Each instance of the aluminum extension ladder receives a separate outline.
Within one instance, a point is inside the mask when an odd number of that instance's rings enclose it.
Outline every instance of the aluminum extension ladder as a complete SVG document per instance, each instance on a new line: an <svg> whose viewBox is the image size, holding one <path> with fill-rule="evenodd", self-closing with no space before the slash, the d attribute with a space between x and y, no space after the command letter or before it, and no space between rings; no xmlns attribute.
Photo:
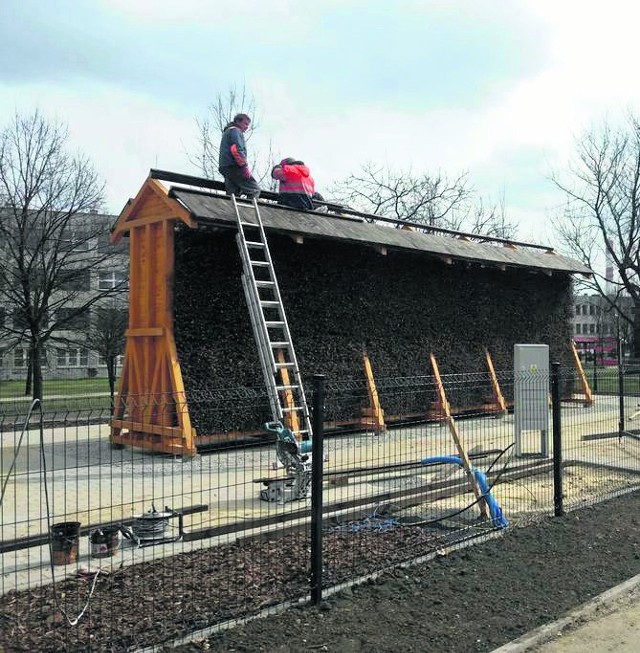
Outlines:
<svg viewBox="0 0 640 653"><path fill-rule="evenodd" d="M271 407L273 421L288 426L298 441L311 439L312 434L310 417L293 344L262 221L256 199L251 203L239 201L232 195L238 229L236 238L243 266L242 282Z"/></svg>

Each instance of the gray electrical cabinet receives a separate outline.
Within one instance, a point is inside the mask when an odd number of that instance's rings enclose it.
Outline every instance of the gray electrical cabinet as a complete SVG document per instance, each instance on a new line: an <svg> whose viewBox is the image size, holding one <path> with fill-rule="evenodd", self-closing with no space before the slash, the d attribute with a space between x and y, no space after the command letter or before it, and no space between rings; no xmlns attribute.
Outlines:
<svg viewBox="0 0 640 653"><path fill-rule="evenodd" d="M549 405L549 381L550 377L549 358L549 349L547 345L537 344L514 344L514 413L515 435L515 456L522 455L548 457ZM539 446L535 446L537 438L536 433L539 433ZM534 446L524 446L531 442Z"/></svg>

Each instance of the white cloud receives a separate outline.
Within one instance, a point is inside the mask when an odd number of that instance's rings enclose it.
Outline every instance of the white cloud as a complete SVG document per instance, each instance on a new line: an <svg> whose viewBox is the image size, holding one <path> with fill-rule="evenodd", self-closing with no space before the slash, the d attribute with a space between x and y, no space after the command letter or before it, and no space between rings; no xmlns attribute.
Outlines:
<svg viewBox="0 0 640 653"><path fill-rule="evenodd" d="M38 107L49 118L66 122L69 127L69 147L89 156L99 173L107 182L107 210L118 213L129 197L134 195L146 178L151 166L182 171L188 166L185 150L187 142L194 130L194 121L181 115L175 106L160 105L149 99L109 86L87 86L80 89L63 89L39 85L20 88L20 102L12 105L8 98L17 97L17 89L0 86L0 115L9 116L15 111L27 113Z"/></svg>
<svg viewBox="0 0 640 653"><path fill-rule="evenodd" d="M640 8L626 1L610 0L606 5L570 0L528 0L516 10L511 2L497 3L489 10L461 0L453 7L471 12L466 18L505 27L530 16L538 48L517 78L506 61L487 76L488 83L455 103L439 84L464 69L464 61L442 62L442 80L416 79L415 94L412 87L368 89L367 101L343 101L336 93L357 81L347 78L354 70L347 65L355 51L366 67L369 53L357 51L362 36L354 31L352 43L334 58L298 77L285 59L261 61L262 52L277 53L303 65L314 46L323 56L324 21L335 18L335 11L362 10L364 0L299 3L288 0L248 0L241 6L225 10L220 3L207 0L136 0L103 0L102 9L128 24L128 35L145 26L145 58L138 59L133 44L118 44L118 52L96 50L82 67L82 88L60 69L54 82L27 85L17 76L0 88L0 122L6 124L16 107L27 112L36 107L69 123L73 144L89 155L108 182L109 210L118 212L128 197L135 194L152 166L193 173L186 151L195 143L195 117L204 114L203 99L211 86L211 101L218 91L243 82L255 94L263 125L250 147L271 140L276 155L302 157L311 167L321 192L369 160L397 169L455 174L467 170L483 195L506 198L508 211L523 220L523 230L538 227L561 202L546 180L551 168L565 166L577 136L604 117L640 108L640 86L635 85L635 34ZM407 20L435 21L447 15L447 27L455 31L454 10L439 3L404 1L396 4L395 27ZM99 82L99 71L123 53L122 47L130 47L131 63L147 81L143 96L139 79L114 65L108 82ZM196 51L188 48L193 29L210 25L225 56L201 43ZM185 43L185 49L168 53L148 28L156 25ZM291 50L261 48L262 44L291 39L299 45ZM237 52L261 64L255 68L238 66ZM170 71L152 68L156 59L176 64ZM462 46L451 53L467 57L470 51ZM375 80L378 71L359 67ZM221 47L216 37L231 39ZM189 83L179 73L187 68ZM384 54L384 42L374 55ZM514 41L514 48L527 46Z"/></svg>

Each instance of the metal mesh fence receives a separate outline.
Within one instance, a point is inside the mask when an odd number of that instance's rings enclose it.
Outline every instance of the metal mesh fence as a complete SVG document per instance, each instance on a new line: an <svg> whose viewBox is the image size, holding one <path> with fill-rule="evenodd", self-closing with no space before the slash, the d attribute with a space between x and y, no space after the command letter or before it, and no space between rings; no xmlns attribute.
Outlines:
<svg viewBox="0 0 640 653"><path fill-rule="evenodd" d="M7 650L72 651L125 651L170 641L201 629L278 608L286 602L309 600L312 567L311 484L299 482L294 467L283 467L278 435L262 428L270 418L269 401L263 389L223 389L182 402L168 396L128 397L124 406L101 405L102 398L80 399L61 397L31 406L30 414L23 402L2 401L0 421L2 485L0 564L0 644ZM447 549L462 542L553 514L559 498L554 462L560 467L563 508L569 510L639 487L640 439L637 397L619 393L619 376L613 375L607 392L591 396L574 370L562 370L557 381L563 401L552 410L550 376L507 373L392 378L345 382L327 380L324 404L315 406L323 421L321 552L321 580L323 591ZM180 435L185 415L193 416L197 456L167 454ZM128 433L128 445L112 439L112 410L118 417L116 433ZM554 447L553 423L560 424L561 451ZM299 454L313 467L316 460L300 448Z"/></svg>

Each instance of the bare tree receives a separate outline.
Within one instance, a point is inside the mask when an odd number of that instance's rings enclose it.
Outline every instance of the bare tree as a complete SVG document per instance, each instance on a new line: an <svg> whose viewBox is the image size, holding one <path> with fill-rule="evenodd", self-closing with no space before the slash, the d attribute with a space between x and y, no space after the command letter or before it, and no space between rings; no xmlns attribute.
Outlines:
<svg viewBox="0 0 640 653"><path fill-rule="evenodd" d="M454 220L450 221L450 228L468 231L472 233L507 239L514 239L517 234L517 225L508 217L505 204L504 197L498 203L486 205L483 198L471 200L471 206L466 211L459 211L457 216L459 223Z"/></svg>
<svg viewBox="0 0 640 653"><path fill-rule="evenodd" d="M605 301L633 330L633 354L640 357L640 224L640 121L630 113L622 126L616 129L606 124L600 129L588 132L576 142L576 156L565 175L554 175L553 180L557 187L566 194L567 203L562 216L554 221L554 226L563 244L570 252L593 270L593 277L582 282L582 286L599 294ZM606 267L612 267L618 275L606 274ZM631 302L619 300L625 295L631 298Z"/></svg>
<svg viewBox="0 0 640 653"><path fill-rule="evenodd" d="M503 205L486 208L481 200L476 202L474 191L470 188L466 173L451 178L439 172L435 175L414 173L410 170L398 172L372 163L364 164L358 173L352 174L334 186L332 192L336 200L368 213L427 225L459 230L463 229L486 235L510 237L515 233L515 226L507 220Z"/></svg>
<svg viewBox="0 0 640 653"><path fill-rule="evenodd" d="M86 345L101 356L106 363L112 410L114 405L115 387L117 375L117 358L124 353L126 338L125 334L128 324L128 313L126 308L112 301L109 306L102 306L93 311L91 323L86 340Z"/></svg>
<svg viewBox="0 0 640 653"><path fill-rule="evenodd" d="M225 128L237 113L244 113L250 116L252 121L249 129L245 136L247 142L251 141L250 164L253 174L261 187L275 191L277 182L271 178L270 173L275 161L271 140L261 145L256 142L256 134L260 128L260 116L254 98L243 85L240 89L233 85L226 93L219 92L212 103L208 106L206 116L202 119L196 119L198 134L197 138L199 148L197 156L191 158L191 162L198 166L204 176L210 179L217 179L221 177L218 170L219 150L220 139Z"/></svg>
<svg viewBox="0 0 640 653"><path fill-rule="evenodd" d="M0 133L0 302L13 311L13 319L6 319L0 331L10 347L26 342L33 385L33 398L42 398L42 369L45 344L77 317L112 291L87 293L82 290L90 270L100 267L112 253L107 250L96 251L98 240L105 239L108 232L106 217L93 213L102 202L104 185L87 159L67 152L67 130L64 125L46 120L38 110L30 115L15 115L13 122Z"/></svg>

